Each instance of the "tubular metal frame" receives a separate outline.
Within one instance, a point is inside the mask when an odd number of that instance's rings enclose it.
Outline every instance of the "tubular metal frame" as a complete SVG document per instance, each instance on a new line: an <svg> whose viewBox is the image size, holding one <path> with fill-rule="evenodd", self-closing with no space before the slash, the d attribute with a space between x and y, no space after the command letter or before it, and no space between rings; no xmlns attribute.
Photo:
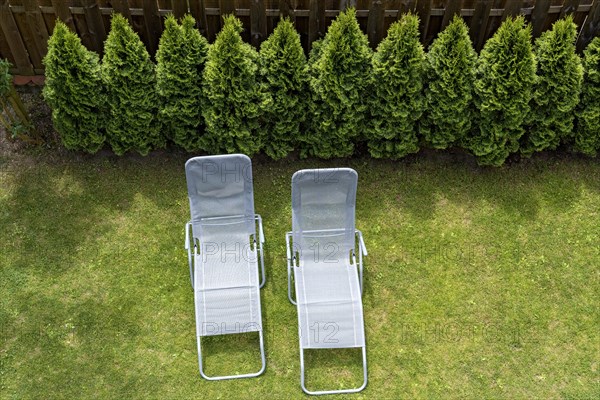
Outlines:
<svg viewBox="0 0 600 400"><path fill-rule="evenodd" d="M354 393L360 392L366 387L368 382L367 371L367 367L366 346L361 346L362 351L363 369L363 381L362 385L356 388L332 390L314 391L309 390L306 386L305 380L304 350L300 344L300 357L301 379L301 388L306 394L313 395L343 394Z"/></svg>
<svg viewBox="0 0 600 400"><path fill-rule="evenodd" d="M220 376L210 377L204 373L202 358L201 347L201 336L197 335L198 360L199 366L199 371L201 376L205 379L212 381L246 378L256 377L260 375L265 371L266 367L266 360L264 346L264 341L262 328L259 332L260 343L261 361L261 368L258 372L245 374L233 375Z"/></svg>
<svg viewBox="0 0 600 400"><path fill-rule="evenodd" d="M293 233L291 231L286 233L286 244L287 266L288 290L288 300L294 305L298 305L292 296L292 268L299 266L299 261L295 255L291 246L291 241ZM361 231L357 229L354 231L359 243L358 250L358 265L356 262L355 250L352 251L353 264L358 266L361 296L363 292L363 257L367 256L368 254L366 246L364 242L363 236Z"/></svg>
<svg viewBox="0 0 600 400"><path fill-rule="evenodd" d="M265 371L266 365L266 359L264 345L262 323L259 332L261 363L261 368L258 372L245 374L218 376L209 376L204 373L203 363L202 358L201 341L202 336L197 333L198 362L200 375L205 379L212 381L256 377L260 375ZM188 254L188 260L192 289L194 289L195 263L196 258L199 254L197 244L190 233L192 222L188 221L185 226L185 248ZM254 218L258 225L258 234L259 238L257 247L256 238L254 240L254 248L260 258L261 279L260 288L264 286L266 282L266 277L264 263L264 258L263 245L265 240L264 235L261 216L256 213ZM260 297L259 299L259 310L260 308Z"/></svg>
<svg viewBox="0 0 600 400"><path fill-rule="evenodd" d="M196 250L197 245L190 234L191 225L191 221L188 221L185 226L185 250L187 251L191 285L193 290L194 284L194 275L195 271L194 260L192 252ZM257 251L260 259L261 279L260 288L264 287L266 280L266 276L264 262L264 253L263 246L265 241L261 215L255 213L255 220L258 224L258 230L259 238ZM256 247L256 239L253 240Z"/></svg>
<svg viewBox="0 0 600 400"><path fill-rule="evenodd" d="M305 380L304 350L301 337L299 341L300 353L300 368L301 388L306 394L313 395L343 394L356 393L362 391L366 386L368 381L367 372L367 368L366 345L360 347L362 350L363 372L363 384L357 388L333 390L311 391L306 387ZM293 299L291 285L292 287L292 268L299 266L299 261L291 246L291 241L293 232L286 232L287 273L288 281L288 299L292 304L297 306L297 302ZM358 264L356 261L355 249L352 250L352 255L353 265L358 267L361 297L363 293L363 256L367 256L368 254L361 230L355 230L355 235L358 242Z"/></svg>

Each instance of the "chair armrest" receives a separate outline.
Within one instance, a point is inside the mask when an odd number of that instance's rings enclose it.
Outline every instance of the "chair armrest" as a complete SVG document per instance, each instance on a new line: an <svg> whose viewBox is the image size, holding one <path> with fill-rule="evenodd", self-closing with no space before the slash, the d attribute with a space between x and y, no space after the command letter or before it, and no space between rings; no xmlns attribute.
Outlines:
<svg viewBox="0 0 600 400"><path fill-rule="evenodd" d="M291 257L290 244L290 240L291 232L287 232L285 237L286 239L286 252L287 256L288 266L291 266Z"/></svg>
<svg viewBox="0 0 600 400"><path fill-rule="evenodd" d="M261 243L264 243L265 241L263 229L262 220L261 216L259 214L255 214L255 218L258 222L259 226L259 239Z"/></svg>
<svg viewBox="0 0 600 400"><path fill-rule="evenodd" d="M358 236L359 240L359 244L362 251L363 255L367 256L368 254L367 250L363 237L362 233L360 230L356 230L356 235Z"/></svg>
<svg viewBox="0 0 600 400"><path fill-rule="evenodd" d="M191 223L192 222L187 222L185 226L185 248L186 250L190 250L189 234L189 230Z"/></svg>

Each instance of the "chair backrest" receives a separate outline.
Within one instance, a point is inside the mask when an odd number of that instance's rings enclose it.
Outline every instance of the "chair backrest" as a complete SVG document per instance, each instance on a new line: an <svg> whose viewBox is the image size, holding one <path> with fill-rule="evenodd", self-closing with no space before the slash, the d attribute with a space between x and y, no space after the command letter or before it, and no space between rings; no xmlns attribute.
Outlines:
<svg viewBox="0 0 600 400"><path fill-rule="evenodd" d="M199 238L202 230L202 225L213 224L230 220L246 220L245 224L248 234L255 234L254 207L252 173L251 159L244 154L232 154L230 155L222 155L195 157L188 160L185 165L188 194L190 205L192 227L194 238Z"/></svg>
<svg viewBox="0 0 600 400"><path fill-rule="evenodd" d="M341 257L349 257L349 251L354 249L355 243L355 210L357 183L357 173L353 169L347 168L301 170L295 173L292 178L292 221L293 239L295 250L299 252L302 258L313 257L315 262L337 262Z"/></svg>

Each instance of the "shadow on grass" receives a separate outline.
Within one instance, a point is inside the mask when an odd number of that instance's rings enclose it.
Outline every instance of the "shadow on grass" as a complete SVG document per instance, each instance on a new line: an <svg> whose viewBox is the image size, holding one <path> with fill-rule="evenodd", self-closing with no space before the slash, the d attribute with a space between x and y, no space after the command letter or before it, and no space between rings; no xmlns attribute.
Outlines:
<svg viewBox="0 0 600 400"><path fill-rule="evenodd" d="M471 206L485 201L489 205L500 208L508 217L531 220L536 218L542 200L548 202L559 212L566 210L580 198L583 189L600 192L600 179L594 174L589 173L590 166L598 166L598 161L577 155L544 153L518 163L497 168L477 166L473 158L465 154L454 155L436 151L426 150L421 155L397 161L367 159L353 161L359 174L359 191L357 199L357 217L369 221L385 212L388 208L400 206L401 210L417 220L425 221L434 218L439 202L450 202L466 206ZM389 192L392 196L372 196L370 193ZM378 202L380 206L374 206L372 202Z"/></svg>

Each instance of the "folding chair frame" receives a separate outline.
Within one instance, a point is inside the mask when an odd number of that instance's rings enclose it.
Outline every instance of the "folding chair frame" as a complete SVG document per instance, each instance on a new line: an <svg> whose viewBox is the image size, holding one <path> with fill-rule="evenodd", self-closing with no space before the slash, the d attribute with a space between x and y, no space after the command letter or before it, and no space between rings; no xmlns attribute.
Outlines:
<svg viewBox="0 0 600 400"><path fill-rule="evenodd" d="M286 232L287 270L288 284L288 299L293 305L297 305L297 304L292 295L292 275L293 267L298 267L299 260L298 260L292 247L292 240L293 232ZM359 271L359 275L361 294L363 293L363 257L368 255L368 254L361 230L355 230L355 234L357 238L359 246L358 247L358 265L356 262L356 257L354 249L352 255L353 265L357 265Z"/></svg>
<svg viewBox="0 0 600 400"><path fill-rule="evenodd" d="M309 390L305 384L304 348L302 346L302 341L300 338L300 362L301 384L302 390L309 395L316 395L339 394L356 393L362 391L366 386L368 381L367 374L367 367L366 346L361 346L362 351L363 371L363 383L360 387L349 389L314 391ZM292 295L292 268L298 267L299 262L292 246L292 240L293 232L286 232L286 239L287 264L288 284L288 299L292 304L297 305ZM354 249L352 255L353 265L358 266L360 284L361 296L363 292L363 256L367 256L368 254L361 230L355 230L355 234L358 241L358 263L357 265Z"/></svg>
<svg viewBox="0 0 600 400"><path fill-rule="evenodd" d="M192 226L191 221L188 221L185 226L185 250L187 250L190 275L190 278L192 289L194 288L194 278L195 270L193 252L195 252L198 246L198 244L193 241L193 236L189 234ZM261 282L259 287L262 288L266 282L266 278L264 262L264 255L263 246L265 241L261 216L259 214L255 214L255 220L258 224L258 229L259 239L257 251L260 259L261 275ZM257 246L256 237L254 240L254 245Z"/></svg>
<svg viewBox="0 0 600 400"><path fill-rule="evenodd" d="M220 380L234 379L255 377L260 375L265 371L266 365L266 361L263 332L262 327L259 333L261 360L261 368L258 372L245 374L220 376L209 376L204 373L201 345L201 336L197 334L198 363L200 375L205 379L213 381ZM198 250L199 246L190 234L191 226L191 220L185 224L185 248L188 254L188 260L192 290L194 287L195 265L195 260L198 255ZM259 239L258 244L254 237L254 245L260 259L261 271L261 279L260 288L263 287L266 281L263 246L265 240L264 235L261 216L255 213L255 220L258 224L258 233Z"/></svg>
<svg viewBox="0 0 600 400"><path fill-rule="evenodd" d="M201 336L197 335L197 343L198 355L199 371L201 376L206 379L212 381L233 379L246 378L256 377L260 375L265 371L266 367L266 360L264 346L264 341L262 328L259 332L260 347L261 359L261 368L258 372L254 373L242 374L236 375L220 376L210 377L204 373L201 348Z"/></svg>
<svg viewBox="0 0 600 400"><path fill-rule="evenodd" d="M310 395L316 395L339 394L356 393L362 391L366 387L368 379L367 376L367 367L366 346L361 346L362 353L363 369L363 382L361 386L356 388L348 389L330 390L316 391L312 391L307 388L305 384L305 375L304 354L304 350L300 344L300 358L301 380L301 384L302 390L306 393Z"/></svg>

